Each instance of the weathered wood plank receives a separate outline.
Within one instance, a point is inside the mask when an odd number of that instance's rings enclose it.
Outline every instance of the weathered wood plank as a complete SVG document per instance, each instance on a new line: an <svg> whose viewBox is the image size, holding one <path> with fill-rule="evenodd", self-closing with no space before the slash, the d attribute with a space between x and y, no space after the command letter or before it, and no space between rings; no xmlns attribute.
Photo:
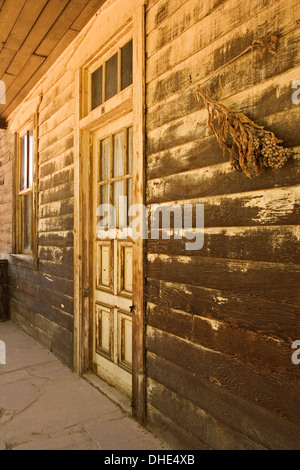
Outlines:
<svg viewBox="0 0 300 470"><path fill-rule="evenodd" d="M50 189L55 187L60 186L73 181L74 172L73 165L64 168L55 173L40 179L39 182L39 190L44 192Z"/></svg>
<svg viewBox="0 0 300 470"><path fill-rule="evenodd" d="M172 449L176 450L211 450L210 448L201 441L200 441L191 433L182 428L182 426L177 424L169 418L162 412L162 413L148 403L147 408L147 427L154 432L155 435L159 437L164 441L169 443Z"/></svg>
<svg viewBox="0 0 300 470"><path fill-rule="evenodd" d="M236 29L235 33L219 39L173 67L153 81L147 85L147 103L150 108L161 101L172 98L171 96L180 92L185 94L192 85L206 82L211 74L216 73L215 79L210 79L207 83L212 89L217 86L220 75L224 89L224 97L255 86L295 68L300 62L300 55L298 45L299 29L294 29L289 32L285 32L281 37L276 55L264 55L263 63L258 54L248 54L233 62L231 66L225 66L233 60L256 39L258 39L257 25L252 20L245 24L245 34L240 35L240 25ZM273 28L268 18L266 18L266 30L260 32L263 37Z"/></svg>
<svg viewBox="0 0 300 470"><path fill-rule="evenodd" d="M210 136L207 119L207 111L202 109L171 122L152 131L147 133L147 152L150 154L162 151ZM284 145L288 148L299 147L299 136L294 132L299 126L299 109L295 106L286 111L280 112L273 115L257 119L257 124L262 125L267 129L275 133L277 137L284 141Z"/></svg>
<svg viewBox="0 0 300 470"><path fill-rule="evenodd" d="M64 314L53 305L50 305L37 298L33 297L27 292L15 289L11 283L10 286L10 297L20 303L26 306L26 307L30 313L30 322L37 326L51 336L53 336L53 328L68 328L71 333L73 327L72 325L73 321L72 316L66 312ZM33 289L37 291L39 289Z"/></svg>
<svg viewBox="0 0 300 470"><path fill-rule="evenodd" d="M72 151L74 143L74 136L72 132L58 141L55 142L43 151L40 152L40 159L39 161L41 165L45 163L54 158L56 158L68 151Z"/></svg>
<svg viewBox="0 0 300 470"><path fill-rule="evenodd" d="M65 8L60 12L60 14L53 23L46 36L42 40L39 44L36 50L36 54L43 56L49 56L52 51L57 44L63 37L67 31L78 17L89 1L90 0L72 0L72 2L67 2L67 4L64 4Z"/></svg>
<svg viewBox="0 0 300 470"><path fill-rule="evenodd" d="M195 24L206 17L218 16L220 14L218 10L227 8L225 6L219 7L221 3L226 3L222 0L210 0L200 3L193 0L185 2L178 0L172 0L162 5L161 1L156 7L149 11L147 21L147 52L148 60L154 54L173 41L184 32Z"/></svg>
<svg viewBox="0 0 300 470"><path fill-rule="evenodd" d="M20 48L25 40L29 32L32 28L40 15L48 0L39 0L38 2L34 0L27 0L24 5L16 21L5 42L5 47L13 51L17 52ZM15 6L11 8L10 16L14 16L15 12L12 10L15 10ZM3 10L1 10L1 19L3 14ZM12 20L9 17L8 20Z"/></svg>
<svg viewBox="0 0 300 470"><path fill-rule="evenodd" d="M182 203L192 204L193 208L193 227L196 227L196 223L195 208L197 204L204 204L205 214L205 228L216 227L237 227L279 225L298 225L300 214L300 207L299 198L300 192L299 185L291 188L278 188L266 191L262 190L240 194L240 193L196 199L185 199ZM163 204L159 204L159 208L169 207L179 199L171 203ZM154 199L148 198L147 204L152 204L156 202Z"/></svg>
<svg viewBox="0 0 300 470"><path fill-rule="evenodd" d="M300 67L296 67L292 71L277 75L263 82L251 87L251 93L249 93L249 88L244 88L238 87L236 81L229 78L229 76L222 80L222 92L221 101L231 110L237 112L243 112L254 121L265 122L262 120L268 116L281 112L287 111L295 107L291 99L293 91L292 86L293 82L297 80L300 72ZM196 97L197 83L183 90L181 89L166 101L157 104L148 109L147 116L147 132L196 111L199 107ZM208 89L213 99L219 102L219 76L206 85L203 89ZM243 73L243 79L247 74L250 71ZM249 64L245 62L245 68L247 64L249 70ZM240 64L236 64L240 71Z"/></svg>
<svg viewBox="0 0 300 470"><path fill-rule="evenodd" d="M209 447L218 450L264 450L264 447L256 443L240 432L236 431L219 421L203 410L199 408L189 401L150 379L148 382L148 400L152 407L154 407L188 431L197 437L197 439L202 441Z"/></svg>
<svg viewBox="0 0 300 470"><path fill-rule="evenodd" d="M17 75L21 69L25 66L30 57L36 50L41 41L55 22L65 7L68 2L67 0L49 0L46 5L46 6L23 43L21 47L14 58L7 71L13 75Z"/></svg>
<svg viewBox="0 0 300 470"><path fill-rule="evenodd" d="M63 227L66 230L73 230L74 227L73 214L69 214L60 216L56 217L52 217L38 220L38 231L41 232L49 232L53 231L55 232L59 230Z"/></svg>
<svg viewBox="0 0 300 470"><path fill-rule="evenodd" d="M148 327L147 330L147 349L156 355L174 364L175 363L182 368L188 370L233 393L274 413L295 423L299 423L299 417L300 413L298 387L292 385L251 368L219 353L193 344L189 342Z"/></svg>
<svg viewBox="0 0 300 470"><path fill-rule="evenodd" d="M147 83L166 72L171 68L183 61L222 37L223 41L225 35L230 33L232 39L232 30L238 27L240 32L241 24L247 21L250 31L255 31L256 37L253 39L259 39L267 34L270 30L273 31L279 29L285 33L295 28L295 18L288 14L292 9L297 9L297 0L280 1L270 7L265 9L265 16L261 15L263 19L258 28L257 21L257 14L263 10L266 6L266 0L256 0L250 4L246 1L240 2L240 8L237 10L235 1L229 1L221 3L219 7L219 14L214 16L214 29L211 28L212 17L208 15L181 34L180 36L173 40L171 44L160 49L155 55L153 60L149 60L146 79ZM252 43L251 40L248 45Z"/></svg>
<svg viewBox="0 0 300 470"><path fill-rule="evenodd" d="M277 338L284 341L288 344L292 344L296 337L300 337L299 318L299 306L268 300L262 300L253 296L251 292L232 294L227 291L222 291L222 285L217 289L209 289L199 285L192 285L184 283L159 281L158 279L148 278L146 286L146 297L147 301L165 308L171 308L221 322L233 327L237 327L259 333L268 337Z"/></svg>
<svg viewBox="0 0 300 470"><path fill-rule="evenodd" d="M55 130L55 133L50 133L41 138L39 143L41 152L57 142L61 139L67 136L72 133L73 133L74 129L74 120L73 116L71 116L65 120L60 124L58 126Z"/></svg>
<svg viewBox="0 0 300 470"><path fill-rule="evenodd" d="M61 248L55 247L40 247L39 250L39 259L44 261L48 261L57 263L73 265L74 259L74 252L73 247L65 247Z"/></svg>
<svg viewBox="0 0 300 470"><path fill-rule="evenodd" d="M35 284L40 286L46 289L50 289L66 296L72 298L73 294L73 281L65 278L66 277L59 277L53 276L46 272L42 273L42 275L39 271L32 269L26 268L17 264L17 260L14 260L9 266L9 273L12 278L20 279L30 284Z"/></svg>
<svg viewBox="0 0 300 470"><path fill-rule="evenodd" d="M192 342L221 353L245 363L276 377L284 379L299 386L300 382L300 371L292 364L291 357L291 344L287 344L247 330L230 326L218 321L191 315L180 311L152 304L148 304L147 309L147 325Z"/></svg>
<svg viewBox="0 0 300 470"><path fill-rule="evenodd" d="M176 257L164 255L154 255L148 254L147 273L149 277L155 278L169 282L179 282L197 285L212 289L218 289L221 285L223 292L227 291L233 294L245 294L267 300L275 300L295 305L299 304L300 299L297 287L300 280L300 267L276 263L262 263L243 261L230 261L217 259L203 258L195 258L187 256L181 257Z"/></svg>
<svg viewBox="0 0 300 470"><path fill-rule="evenodd" d="M289 161L283 168L278 171L269 168L264 170L260 176L250 179L242 173L232 168L229 162L224 163L217 165L189 171L183 173L148 181L147 188L147 196L151 203L161 203L178 200L193 199L223 194L244 193L257 190L268 189L272 190L275 187L292 187L297 185L300 177L300 157Z"/></svg>
<svg viewBox="0 0 300 470"><path fill-rule="evenodd" d="M51 160L39 166L39 176L41 179L57 172L73 164L74 160L74 156L73 149L71 149L61 154L56 156Z"/></svg>
<svg viewBox="0 0 300 470"><path fill-rule="evenodd" d="M296 264L300 265L300 248L299 244L300 234L300 227L296 226L290 226L274 227L247 227L206 229L204 235L204 245L201 251L187 251L186 243L187 239L175 240L172 236L170 240L155 240L150 237L147 243L147 252L153 254L163 254L175 256L182 256L186 255L199 257L207 257L238 260L246 260L288 264Z"/></svg>
<svg viewBox="0 0 300 470"><path fill-rule="evenodd" d="M278 417L272 413L233 394L202 378L197 374L191 372L150 353L147 355L148 374L154 381L163 385L218 419L222 422L230 426L238 432L241 432L267 448L280 450L289 449L297 449L299 441L299 430L298 426Z"/></svg>
<svg viewBox="0 0 300 470"><path fill-rule="evenodd" d="M44 218L48 218L70 214L73 214L74 206L74 204L73 199L66 199L66 200L54 202L40 206L39 207L39 213L38 215L40 219Z"/></svg>
<svg viewBox="0 0 300 470"><path fill-rule="evenodd" d="M73 196L73 190L74 192L73 183L68 182L70 183L63 184L54 188L52 188L44 192L40 192L39 195L39 204L41 205L66 199L74 197ZM61 226L60 229L62 228Z"/></svg>

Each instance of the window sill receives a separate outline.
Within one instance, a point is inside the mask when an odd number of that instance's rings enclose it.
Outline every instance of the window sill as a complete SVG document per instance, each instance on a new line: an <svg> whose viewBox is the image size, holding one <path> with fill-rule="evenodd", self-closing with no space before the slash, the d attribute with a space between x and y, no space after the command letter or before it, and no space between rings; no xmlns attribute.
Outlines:
<svg viewBox="0 0 300 470"><path fill-rule="evenodd" d="M38 259L32 256L33 255L17 254L11 254L12 263L17 265L26 267L26 268L30 267L33 269L37 270L38 268Z"/></svg>

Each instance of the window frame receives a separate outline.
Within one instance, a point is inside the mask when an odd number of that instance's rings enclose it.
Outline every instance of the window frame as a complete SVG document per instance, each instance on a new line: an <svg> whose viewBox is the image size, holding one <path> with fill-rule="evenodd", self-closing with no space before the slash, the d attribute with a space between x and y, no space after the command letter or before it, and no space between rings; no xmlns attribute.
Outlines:
<svg viewBox="0 0 300 470"><path fill-rule="evenodd" d="M30 260L37 260L37 215L36 204L37 186L36 188L37 170L36 166L37 164L37 132L35 115L33 116L15 133L16 167L15 190L15 251L15 255L18 255ZM21 188L22 174L22 154L21 141L22 137L29 133L32 129L33 136L32 151L32 186L22 190ZM29 250L24 248L25 229L24 218L24 201L25 197L31 195L31 232L30 243L31 247ZM26 150L29 151L29 143Z"/></svg>
<svg viewBox="0 0 300 470"><path fill-rule="evenodd" d="M109 109L118 107L121 95L127 96L133 90L133 78L132 80L132 84L122 90L122 82L121 78L122 74L121 57L122 48L131 41L133 42L133 37L132 24L130 24L118 35L114 36L114 38L106 44L93 60L86 64L82 71L82 88L83 90L80 117L81 119L100 110L102 114L106 112L106 106L109 102ZM116 54L118 54L118 75L117 79L118 83L118 89L117 94L106 100L105 94L106 82L106 63ZM102 66L102 102L98 107L94 108L92 106L92 75Z"/></svg>

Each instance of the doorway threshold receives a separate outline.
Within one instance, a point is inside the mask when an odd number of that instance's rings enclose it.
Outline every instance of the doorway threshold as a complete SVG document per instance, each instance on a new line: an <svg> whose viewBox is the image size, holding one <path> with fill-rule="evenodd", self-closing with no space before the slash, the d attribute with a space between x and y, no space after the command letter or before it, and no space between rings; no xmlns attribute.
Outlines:
<svg viewBox="0 0 300 470"><path fill-rule="evenodd" d="M126 396L103 380L92 372L88 372L82 376L90 384L104 395L109 398L112 402L121 408L128 416L132 417L132 411L131 400Z"/></svg>

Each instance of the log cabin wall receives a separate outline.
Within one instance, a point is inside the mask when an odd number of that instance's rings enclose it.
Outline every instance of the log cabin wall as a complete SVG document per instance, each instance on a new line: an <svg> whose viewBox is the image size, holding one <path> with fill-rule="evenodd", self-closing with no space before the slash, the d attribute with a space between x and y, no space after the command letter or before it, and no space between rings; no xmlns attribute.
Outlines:
<svg viewBox="0 0 300 470"><path fill-rule="evenodd" d="M34 90L10 117L8 130L2 134L0 142L1 160L4 183L1 187L1 207L4 218L0 228L1 234L0 252L3 258L15 252L14 237L15 172L12 165L16 165L15 144L15 134L24 123L38 111L36 126L38 134L38 202L37 207L38 261L29 261L21 256L11 256L9 265L10 309L11 318L53 352L64 362L71 367L73 363L73 297L74 291L73 274L73 173L74 107L74 73L67 70L68 56L64 55L55 65Z"/></svg>
<svg viewBox="0 0 300 470"><path fill-rule="evenodd" d="M299 3L294 0L283 1L189 0L149 0L146 21L146 49L147 204L170 205L174 202L202 203L205 207L205 243L202 251L186 251L184 241L149 240L147 246L147 379L148 425L175 446L204 449L228 449L299 448L299 369L291 361L291 344L299 335L299 181L300 109L292 101L292 82L300 78L299 31ZM214 136L209 133L206 109L198 110L194 89L219 68L221 72L206 83L214 99L218 99L220 75L222 86L222 102L234 111L240 111L275 133L295 154L289 163L278 172L268 170L252 180L230 168L229 162L225 160ZM279 33L280 39L277 54L264 53L263 58L254 50L234 61L253 41L267 36L272 31Z"/></svg>

